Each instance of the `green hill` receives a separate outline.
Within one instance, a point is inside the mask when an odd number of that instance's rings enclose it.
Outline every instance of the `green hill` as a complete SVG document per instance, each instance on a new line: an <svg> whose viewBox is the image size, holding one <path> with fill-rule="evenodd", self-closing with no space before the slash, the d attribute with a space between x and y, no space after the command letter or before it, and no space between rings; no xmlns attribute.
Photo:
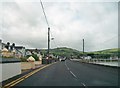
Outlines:
<svg viewBox="0 0 120 88"><path fill-rule="evenodd" d="M80 51L70 48L65 47L62 47L58 48L50 49L50 54L52 54L56 56L59 56L72 57L70 56L78 58L83 55L82 51ZM99 51L89 52L85 52L84 55L87 55L97 57L106 57L106 58L111 56L115 56L120 55L118 53L118 49L116 48L112 49L108 49ZM47 53L47 49L41 49L41 51L45 56ZM120 53L120 50L119 51Z"/></svg>
<svg viewBox="0 0 120 88"><path fill-rule="evenodd" d="M120 49L116 48L112 48L114 49L109 49L98 51L91 52L87 52L87 55L89 55L93 57L102 58L100 57L107 58L108 58L112 56L112 57L116 56L120 56Z"/></svg>
<svg viewBox="0 0 120 88"><path fill-rule="evenodd" d="M50 49L50 53L56 56L64 56L69 57L74 56L75 57L79 56L79 55L81 52L77 50L65 47L62 47L58 48ZM44 49L40 51L43 53L46 54L47 52L48 51Z"/></svg>
<svg viewBox="0 0 120 88"><path fill-rule="evenodd" d="M117 49L119 48L116 48L112 49L108 49L99 51L91 52L89 53L100 54L115 54L119 52L120 52L120 50Z"/></svg>

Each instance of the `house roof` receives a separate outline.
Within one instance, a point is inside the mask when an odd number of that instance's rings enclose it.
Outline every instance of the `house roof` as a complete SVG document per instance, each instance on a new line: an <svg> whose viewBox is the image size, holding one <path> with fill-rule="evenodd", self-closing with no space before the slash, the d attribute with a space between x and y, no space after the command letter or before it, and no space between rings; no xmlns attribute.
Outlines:
<svg viewBox="0 0 120 88"><path fill-rule="evenodd" d="M26 49L26 51L37 51L35 50L37 49ZM36 50L39 51L40 52L42 50L39 49Z"/></svg>
<svg viewBox="0 0 120 88"><path fill-rule="evenodd" d="M26 47L20 46L15 46L15 49L22 49Z"/></svg>
<svg viewBox="0 0 120 88"><path fill-rule="evenodd" d="M6 45L8 44L2 43L2 45Z"/></svg>
<svg viewBox="0 0 120 88"><path fill-rule="evenodd" d="M7 52L9 51L5 48L1 51L6 52Z"/></svg>

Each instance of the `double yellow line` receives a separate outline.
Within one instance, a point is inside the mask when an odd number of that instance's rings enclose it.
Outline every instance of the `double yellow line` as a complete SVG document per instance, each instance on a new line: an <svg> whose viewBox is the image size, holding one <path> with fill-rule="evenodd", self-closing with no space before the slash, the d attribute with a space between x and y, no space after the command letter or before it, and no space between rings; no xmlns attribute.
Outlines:
<svg viewBox="0 0 120 88"><path fill-rule="evenodd" d="M53 64L54 64L53 62L52 64L49 64L39 68L5 85L2 88L10 88L21 82L22 81L39 71ZM56 63L56 62L55 62Z"/></svg>

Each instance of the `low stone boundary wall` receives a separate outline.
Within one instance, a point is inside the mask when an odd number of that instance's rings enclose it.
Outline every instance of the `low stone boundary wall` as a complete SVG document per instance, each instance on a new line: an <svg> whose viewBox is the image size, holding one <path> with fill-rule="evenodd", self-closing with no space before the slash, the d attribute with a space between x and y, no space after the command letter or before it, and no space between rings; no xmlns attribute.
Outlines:
<svg viewBox="0 0 120 88"><path fill-rule="evenodd" d="M34 67L42 64L42 61L36 61L34 62L21 62L21 68L22 70L26 70L34 68L36 68Z"/></svg>

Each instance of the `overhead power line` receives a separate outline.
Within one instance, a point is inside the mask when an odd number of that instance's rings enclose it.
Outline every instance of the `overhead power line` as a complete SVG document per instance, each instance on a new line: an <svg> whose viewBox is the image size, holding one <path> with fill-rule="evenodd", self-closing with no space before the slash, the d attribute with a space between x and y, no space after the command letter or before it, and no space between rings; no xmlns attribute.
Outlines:
<svg viewBox="0 0 120 88"><path fill-rule="evenodd" d="M48 28L48 50L47 55L48 53L48 58L49 60L49 56L50 54L49 55L50 47L50 29L49 25L46 14L45 13L44 7L41 0L40 1L40 2L44 15Z"/></svg>
<svg viewBox="0 0 120 88"><path fill-rule="evenodd" d="M46 14L44 8L42 1L40 0L40 2L43 12L47 25L49 28L49 25Z"/></svg>

